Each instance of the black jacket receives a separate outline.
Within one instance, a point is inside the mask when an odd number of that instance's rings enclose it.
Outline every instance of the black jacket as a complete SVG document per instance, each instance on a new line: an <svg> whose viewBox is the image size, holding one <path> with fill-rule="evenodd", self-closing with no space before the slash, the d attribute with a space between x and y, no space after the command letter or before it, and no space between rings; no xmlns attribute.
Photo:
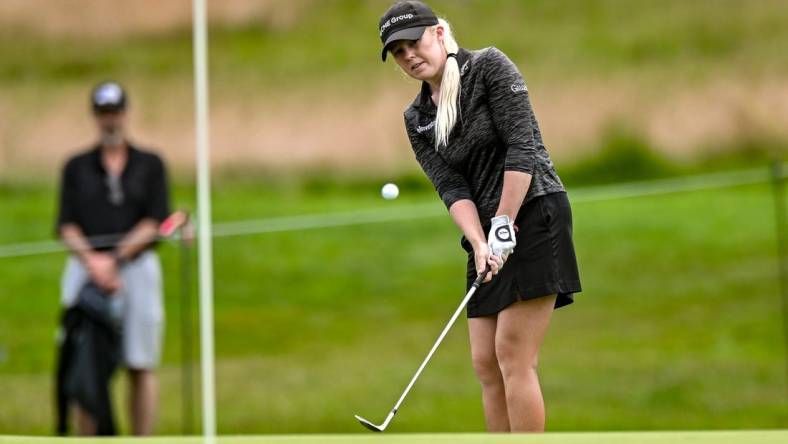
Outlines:
<svg viewBox="0 0 788 444"><path fill-rule="evenodd" d="M120 325L112 311L110 296L106 295L93 284L89 283L83 287L78 296L76 304L65 311L61 319L63 335L59 348L56 387L57 411L57 434L64 435L68 433L68 415L70 403L75 402L93 418L97 426L97 435L116 435L116 430L109 390L109 383L114 371L120 362L122 341Z"/></svg>
<svg viewBox="0 0 788 444"><path fill-rule="evenodd" d="M476 204L482 226L489 230L489 220L494 216L500 201L505 171L517 171L530 174L532 179L523 204L538 196L564 191L564 187L555 170L542 138L540 129L530 102L528 90L522 76L513 62L498 49L492 47L471 52L463 48L457 54L461 79L460 106L458 121L450 135L448 146L442 146L436 150L434 132L437 107L432 103L429 85L424 82L420 93L404 113L405 126L417 161L433 184L448 209L458 200L469 199Z"/></svg>

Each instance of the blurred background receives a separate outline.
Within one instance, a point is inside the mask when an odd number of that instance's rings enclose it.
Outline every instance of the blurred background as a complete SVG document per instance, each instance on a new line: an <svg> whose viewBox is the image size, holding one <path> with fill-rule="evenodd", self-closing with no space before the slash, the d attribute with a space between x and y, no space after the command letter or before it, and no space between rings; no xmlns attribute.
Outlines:
<svg viewBox="0 0 788 444"><path fill-rule="evenodd" d="M452 24L461 47L473 49L494 45L509 55L524 74L543 136L573 203L576 243L584 289L573 305L556 312L539 362L549 430L630 430L788 427L788 385L778 246L777 182L769 174L788 152L788 2L777 0L585 0L435 0L428 3ZM362 432L352 413L374 418L387 412L463 294L465 260L457 231L414 160L400 117L420 86L379 57L378 19L391 0L228 0L209 2L213 217L224 233L214 243L218 419L219 433ZM129 91L131 140L154 148L168 163L175 208L195 209L191 1L3 0L0 8L0 294L0 434L49 434L53 431L52 386L63 252L33 254L25 247L53 240L57 182L64 160L96 139L88 101L90 88L100 80L116 79ZM460 322L420 380L397 420L398 431L480 431L484 428L479 387L471 369L466 326ZM181 329L197 310L192 250L172 242L160 246L165 273L167 320L159 433L196 432L199 414L184 407L184 343L196 349L196 328ZM376 223L305 230L276 230L277 218L361 211L402 218ZM378 194L384 182L400 184L400 199L385 203ZM125 379L115 378L116 404L124 411Z"/></svg>

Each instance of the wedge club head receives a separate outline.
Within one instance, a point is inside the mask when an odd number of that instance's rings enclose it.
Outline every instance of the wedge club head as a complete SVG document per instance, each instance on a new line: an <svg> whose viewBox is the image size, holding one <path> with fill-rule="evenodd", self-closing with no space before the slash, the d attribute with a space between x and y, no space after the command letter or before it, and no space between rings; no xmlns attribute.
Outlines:
<svg viewBox="0 0 788 444"><path fill-rule="evenodd" d="M393 409L388 415L385 421L380 425L376 425L365 419L357 415L355 417L362 425L372 431L377 432L383 432L387 427L393 418L397 411L397 409Z"/></svg>
<svg viewBox="0 0 788 444"><path fill-rule="evenodd" d="M360 415L355 415L355 418L365 427L372 431L377 432L382 432L384 429L359 416Z"/></svg>

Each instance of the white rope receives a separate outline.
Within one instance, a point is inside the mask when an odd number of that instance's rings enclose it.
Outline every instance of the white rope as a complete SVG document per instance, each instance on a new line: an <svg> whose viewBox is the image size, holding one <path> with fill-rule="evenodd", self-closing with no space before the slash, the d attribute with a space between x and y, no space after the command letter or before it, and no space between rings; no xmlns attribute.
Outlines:
<svg viewBox="0 0 788 444"><path fill-rule="evenodd" d="M367 210L302 215L217 223L213 227L213 238L318 229L400 221L415 220L446 215L445 207L435 200L428 203L371 208ZM577 188L570 191L572 204L604 201L724 188L767 182L770 178L768 170L764 168L737 171L704 174L685 177ZM64 252L66 248L58 241L44 241L27 243L9 244L0 246L0 258L5 258ZM101 236L110 239L118 239L114 236Z"/></svg>
<svg viewBox="0 0 788 444"><path fill-rule="evenodd" d="M771 178L766 169L752 169L730 172L711 173L684 177L638 182L621 183L613 185L599 186L580 188L572 192L572 202L590 202L649 196L723 188L766 182Z"/></svg>

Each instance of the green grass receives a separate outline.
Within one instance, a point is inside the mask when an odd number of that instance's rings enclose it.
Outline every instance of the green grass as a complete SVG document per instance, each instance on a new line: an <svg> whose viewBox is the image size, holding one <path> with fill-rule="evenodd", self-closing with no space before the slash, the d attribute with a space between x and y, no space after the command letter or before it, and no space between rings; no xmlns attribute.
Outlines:
<svg viewBox="0 0 788 444"><path fill-rule="evenodd" d="M574 204L575 234L584 288L575 305L556 311L541 357L540 372L551 431L785 428L786 385L771 192L766 183L719 190ZM351 416L356 412L377 421L386 413L462 295L464 262L457 231L447 216L409 221L216 239L215 243L217 380L220 434L363 432ZM51 429L50 386L58 303L58 282L64 254L0 260L0 344L5 356L0 362L0 431L16 434L48 433ZM406 402L393 427L396 432L483 431L480 391L470 367L466 325L461 322L452 332ZM432 192L413 186L397 202L382 202L371 185L325 187L319 194L308 186L285 188L219 180L214 195L215 221L399 206L425 201L441 208ZM0 244L44 239L52 233L53 191L43 186L0 186ZM166 270L167 318L160 431L168 435L180 432L178 250L170 243L160 248ZM178 187L175 202L191 207L192 189ZM120 378L116 384L120 412L125 394Z"/></svg>
<svg viewBox="0 0 788 444"><path fill-rule="evenodd" d="M788 439L788 431L720 431L714 432L585 433L553 433L537 435L441 434L414 434L400 435L388 433L384 435L351 436L347 435L303 435L271 436L222 436L217 439L218 444L302 444L323 443L340 444L344 443L357 444L373 443L396 444L484 444L511 443L534 444L627 444L635 442L646 444L671 444L677 442L684 442L696 444L772 444L781 443ZM142 442L139 438L97 438L81 439L9 437L0 437L0 444L10 443L19 444L95 443L132 444ZM202 438L195 437L173 438L158 437L147 439L143 442L154 444L194 444L203 443Z"/></svg>

